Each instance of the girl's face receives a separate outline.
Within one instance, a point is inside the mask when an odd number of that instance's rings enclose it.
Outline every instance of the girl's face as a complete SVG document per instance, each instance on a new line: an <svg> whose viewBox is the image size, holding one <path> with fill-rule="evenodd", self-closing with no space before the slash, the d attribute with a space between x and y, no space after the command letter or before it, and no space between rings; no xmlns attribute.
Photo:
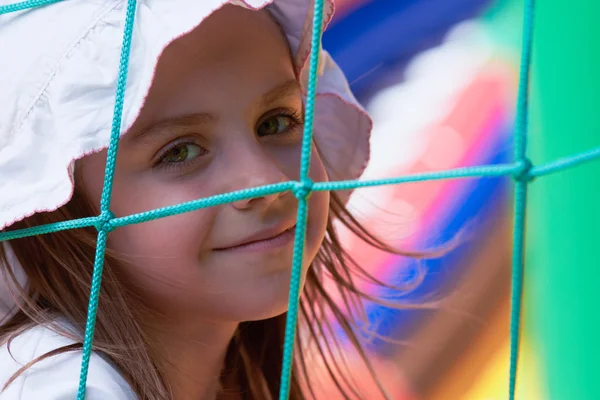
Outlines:
<svg viewBox="0 0 600 400"><path fill-rule="evenodd" d="M115 172L111 208L116 217L246 188L298 179L303 125L303 104L286 39L266 11L252 11L234 6L225 6L210 17L196 30L172 43L164 52L158 63L154 80L145 104L133 127L120 141ZM125 256L124 275L149 304L170 316L188 318L192 316L218 321L238 321L268 318L283 312L287 306L297 208L298 202L291 192L242 201L117 229L109 235L109 247ZM324 237L328 214L329 196L327 192L314 192L310 198L303 278ZM98 205L103 183L106 151L87 156L79 161L80 187L93 203ZM310 176L315 181L326 181L327 175L318 154L313 150Z"/></svg>

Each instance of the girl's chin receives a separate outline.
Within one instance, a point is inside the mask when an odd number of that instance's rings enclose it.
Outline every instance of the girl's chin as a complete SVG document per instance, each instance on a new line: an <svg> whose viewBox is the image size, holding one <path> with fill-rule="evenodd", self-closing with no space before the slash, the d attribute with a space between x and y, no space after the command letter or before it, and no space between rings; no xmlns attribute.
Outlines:
<svg viewBox="0 0 600 400"><path fill-rule="evenodd" d="M266 287L262 285L254 291L238 292L233 300L233 297L226 310L223 306L221 310L221 315L227 315L231 320L240 321L257 321L272 318L280 315L286 312L289 306L289 275L286 273L288 279L282 280L283 282Z"/></svg>

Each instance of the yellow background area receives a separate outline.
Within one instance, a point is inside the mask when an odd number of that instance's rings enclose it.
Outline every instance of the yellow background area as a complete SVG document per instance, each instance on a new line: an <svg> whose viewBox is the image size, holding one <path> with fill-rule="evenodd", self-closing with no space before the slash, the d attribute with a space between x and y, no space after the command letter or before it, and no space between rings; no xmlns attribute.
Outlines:
<svg viewBox="0 0 600 400"><path fill-rule="evenodd" d="M461 398L465 400L503 400L508 399L509 359L509 340L507 338L502 345L489 360L488 364L484 367L473 382L474 383ZM547 398L543 392L536 356L532 350L529 341L524 337L521 347L518 373L516 399L533 400L545 400Z"/></svg>
<svg viewBox="0 0 600 400"><path fill-rule="evenodd" d="M438 382L430 393L423 400L508 400L510 342L509 337L510 303L508 295L495 311L491 313L488 320L481 326L481 330L471 342L468 348ZM550 400L547 394L542 369L543 363L537 350L533 339L526 328L522 330L520 348L516 396L516 400Z"/></svg>

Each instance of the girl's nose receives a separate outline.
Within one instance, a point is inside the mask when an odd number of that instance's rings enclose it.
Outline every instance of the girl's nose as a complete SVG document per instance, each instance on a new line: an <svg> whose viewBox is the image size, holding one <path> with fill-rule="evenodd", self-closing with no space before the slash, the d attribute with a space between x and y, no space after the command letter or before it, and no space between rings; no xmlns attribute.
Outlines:
<svg viewBox="0 0 600 400"><path fill-rule="evenodd" d="M247 210L255 208L260 208L264 209L268 208L280 198L284 193L279 193L277 194L267 195L251 199L243 200L231 203L234 208L241 211Z"/></svg>
<svg viewBox="0 0 600 400"><path fill-rule="evenodd" d="M247 150L244 155L239 158L238 163L241 167L237 167L237 178L234 183L234 190L238 190L256 187L284 182L289 180L276 161L265 152L255 148L250 154ZM266 209L286 194L284 193L276 193L262 196L250 199L237 201L230 204L237 210L246 210L258 207Z"/></svg>

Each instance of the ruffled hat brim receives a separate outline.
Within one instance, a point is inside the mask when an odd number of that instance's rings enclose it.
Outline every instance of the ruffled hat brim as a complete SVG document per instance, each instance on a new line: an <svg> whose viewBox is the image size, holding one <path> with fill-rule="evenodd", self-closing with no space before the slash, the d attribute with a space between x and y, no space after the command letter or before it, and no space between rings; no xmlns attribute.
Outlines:
<svg viewBox="0 0 600 400"><path fill-rule="evenodd" d="M0 134L0 229L37 212L52 211L69 201L73 192L73 166L75 160L106 147L110 137L126 8L126 0L69 0L44 7L0 16ZM282 27L287 37L303 84L307 81L307 63L311 50L313 0L245 0L139 0L137 8L123 112L122 132L126 132L141 110L153 79L157 62L163 51L171 42L194 29L215 11L227 3L251 9L267 8ZM314 139L323 159L331 180L357 179L368 161L371 120L352 94L343 73L327 53L322 49L316 100ZM325 1L323 25L328 25L333 13L333 1Z"/></svg>

